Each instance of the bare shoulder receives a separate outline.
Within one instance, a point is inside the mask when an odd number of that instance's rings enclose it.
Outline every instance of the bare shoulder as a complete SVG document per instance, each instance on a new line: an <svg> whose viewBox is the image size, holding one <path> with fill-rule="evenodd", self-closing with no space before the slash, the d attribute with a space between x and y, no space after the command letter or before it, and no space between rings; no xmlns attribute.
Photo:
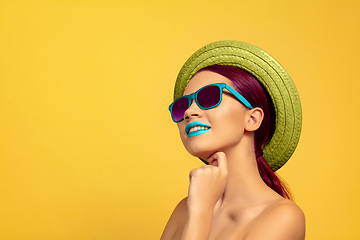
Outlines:
<svg viewBox="0 0 360 240"><path fill-rule="evenodd" d="M258 239L264 239L264 235L269 240L275 239L278 240L286 239L297 240L301 240L305 239L305 217L303 212L293 201L285 199L281 200L269 205L259 217L255 220L251 226L245 239L247 240Z"/></svg>
<svg viewBox="0 0 360 240"><path fill-rule="evenodd" d="M178 204L171 215L162 235L161 240L168 240L180 239L185 225L188 213L187 206L187 197L183 199L182 199Z"/></svg>

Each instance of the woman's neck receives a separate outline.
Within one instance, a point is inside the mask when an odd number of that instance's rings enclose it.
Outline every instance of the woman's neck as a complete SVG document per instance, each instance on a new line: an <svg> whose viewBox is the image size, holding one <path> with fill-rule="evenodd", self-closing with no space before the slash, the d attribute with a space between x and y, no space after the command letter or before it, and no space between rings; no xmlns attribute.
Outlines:
<svg viewBox="0 0 360 240"><path fill-rule="evenodd" d="M240 144L225 151L227 157L228 175L227 182L224 194L215 207L220 209L227 206L246 207L261 205L267 202L282 198L277 193L267 186L260 176L257 165L254 149L253 139L243 140Z"/></svg>

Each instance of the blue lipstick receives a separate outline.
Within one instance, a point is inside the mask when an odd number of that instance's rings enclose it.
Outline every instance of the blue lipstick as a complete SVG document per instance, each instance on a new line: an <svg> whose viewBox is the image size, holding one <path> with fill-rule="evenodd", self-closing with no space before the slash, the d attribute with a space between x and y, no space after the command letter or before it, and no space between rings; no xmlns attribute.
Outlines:
<svg viewBox="0 0 360 240"><path fill-rule="evenodd" d="M195 136L200 135L210 130L210 126L201 122L192 122L188 124L187 124L185 128L186 133L188 136L188 138L191 137ZM209 129L200 130L189 133L189 132L192 127L205 127Z"/></svg>

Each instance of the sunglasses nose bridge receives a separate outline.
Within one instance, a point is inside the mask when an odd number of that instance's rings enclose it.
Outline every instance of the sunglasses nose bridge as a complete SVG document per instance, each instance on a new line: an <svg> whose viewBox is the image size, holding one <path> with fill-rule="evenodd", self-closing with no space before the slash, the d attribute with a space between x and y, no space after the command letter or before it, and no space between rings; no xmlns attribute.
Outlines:
<svg viewBox="0 0 360 240"><path fill-rule="evenodd" d="M198 105L195 99L195 94L189 96L188 101L189 99L189 106L185 112L184 113L184 119L190 119L190 117L198 117L202 116L203 113L201 112L203 111Z"/></svg>

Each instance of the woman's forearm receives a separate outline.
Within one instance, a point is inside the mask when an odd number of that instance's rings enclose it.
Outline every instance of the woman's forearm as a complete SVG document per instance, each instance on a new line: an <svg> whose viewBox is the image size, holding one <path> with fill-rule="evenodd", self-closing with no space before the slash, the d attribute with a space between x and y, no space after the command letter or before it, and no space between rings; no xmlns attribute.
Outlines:
<svg viewBox="0 0 360 240"><path fill-rule="evenodd" d="M207 159L210 162L218 161L218 166L209 165L194 169L190 173L190 183L187 202L188 210L188 215L181 240L207 240L209 236L214 208L217 203L224 193L227 179L227 161L225 153L221 152L217 152Z"/></svg>
<svg viewBox="0 0 360 240"><path fill-rule="evenodd" d="M209 236L211 226L212 218L212 209L208 211L204 210L194 211L189 211L188 218L185 225L181 240L207 240Z"/></svg>

